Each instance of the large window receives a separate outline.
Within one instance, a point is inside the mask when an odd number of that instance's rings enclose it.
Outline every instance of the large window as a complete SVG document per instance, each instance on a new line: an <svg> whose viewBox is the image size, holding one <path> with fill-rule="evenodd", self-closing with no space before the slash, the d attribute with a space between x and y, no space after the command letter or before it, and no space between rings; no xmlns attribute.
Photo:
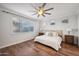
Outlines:
<svg viewBox="0 0 79 59"><path fill-rule="evenodd" d="M16 28L12 31L15 32L32 32L34 30L33 26L33 22L28 19L24 18L20 18L18 19L16 20L18 21L14 21L13 19L13 27Z"/></svg>

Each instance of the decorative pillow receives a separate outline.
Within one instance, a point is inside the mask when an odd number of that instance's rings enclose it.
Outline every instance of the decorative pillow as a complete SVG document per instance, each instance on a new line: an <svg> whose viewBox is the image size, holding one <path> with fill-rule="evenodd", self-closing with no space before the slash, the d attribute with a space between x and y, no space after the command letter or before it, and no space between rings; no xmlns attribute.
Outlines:
<svg viewBox="0 0 79 59"><path fill-rule="evenodd" d="M53 34L53 36L58 36L58 33L56 32L52 32Z"/></svg>
<svg viewBox="0 0 79 59"><path fill-rule="evenodd" d="M49 32L45 32L45 36L46 34L48 37Z"/></svg>
<svg viewBox="0 0 79 59"><path fill-rule="evenodd" d="M54 35L50 32L46 32L45 35L49 36L53 36Z"/></svg>
<svg viewBox="0 0 79 59"><path fill-rule="evenodd" d="M53 35L50 31L48 35L49 36L53 36Z"/></svg>

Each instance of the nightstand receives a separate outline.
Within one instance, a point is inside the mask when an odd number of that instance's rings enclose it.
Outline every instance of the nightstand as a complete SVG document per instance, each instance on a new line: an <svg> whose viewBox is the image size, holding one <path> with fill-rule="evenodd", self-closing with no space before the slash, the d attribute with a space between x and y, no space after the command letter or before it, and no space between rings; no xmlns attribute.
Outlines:
<svg viewBox="0 0 79 59"><path fill-rule="evenodd" d="M69 44L74 44L74 35L65 35L65 42Z"/></svg>
<svg viewBox="0 0 79 59"><path fill-rule="evenodd" d="M45 34L41 32L37 35L40 36Z"/></svg>

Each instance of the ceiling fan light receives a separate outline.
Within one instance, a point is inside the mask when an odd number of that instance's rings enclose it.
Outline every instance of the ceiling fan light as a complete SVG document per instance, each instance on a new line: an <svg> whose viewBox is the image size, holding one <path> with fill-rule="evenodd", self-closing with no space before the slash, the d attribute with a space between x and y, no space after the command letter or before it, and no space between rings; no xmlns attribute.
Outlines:
<svg viewBox="0 0 79 59"><path fill-rule="evenodd" d="M38 12L39 15L42 15L43 13L43 11Z"/></svg>
<svg viewBox="0 0 79 59"><path fill-rule="evenodd" d="M38 11L39 16L40 15L43 15L44 13L44 8L40 7Z"/></svg>

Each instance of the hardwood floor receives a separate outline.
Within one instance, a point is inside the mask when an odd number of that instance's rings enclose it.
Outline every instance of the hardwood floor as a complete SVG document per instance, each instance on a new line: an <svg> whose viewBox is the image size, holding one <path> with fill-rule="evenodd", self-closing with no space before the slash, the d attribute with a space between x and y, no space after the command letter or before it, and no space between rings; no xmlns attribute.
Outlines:
<svg viewBox="0 0 79 59"><path fill-rule="evenodd" d="M70 45L68 44L62 43L62 47L59 51L55 51L55 50L49 47L43 45L39 43L36 43L32 40L18 44L14 45L1 49L0 50L0 55L5 56L79 56L79 47Z"/></svg>

